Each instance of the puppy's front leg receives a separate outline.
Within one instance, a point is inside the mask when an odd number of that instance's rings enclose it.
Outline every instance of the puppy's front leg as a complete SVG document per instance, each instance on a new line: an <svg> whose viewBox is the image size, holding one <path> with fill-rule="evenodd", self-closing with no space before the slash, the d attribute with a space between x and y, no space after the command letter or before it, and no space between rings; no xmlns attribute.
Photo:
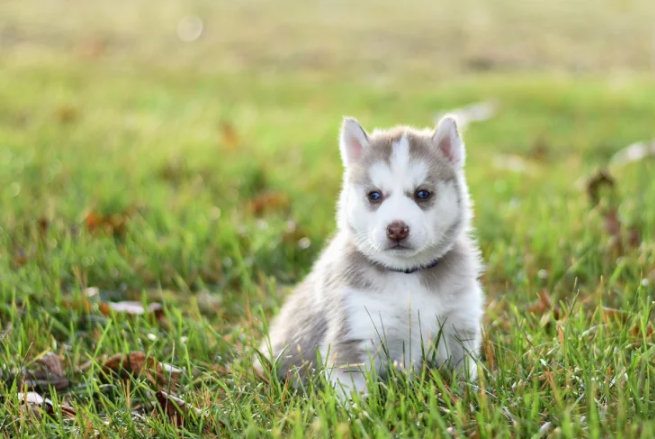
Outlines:
<svg viewBox="0 0 655 439"><path fill-rule="evenodd" d="M328 382L330 382L337 391L338 396L347 400L351 398L351 393L355 392L365 396L366 394L366 376L371 367L371 361L369 356L367 356L364 344L361 340L355 340L340 338L336 338L336 341L331 344L331 351L321 351L324 359L326 377Z"/></svg>
<svg viewBox="0 0 655 439"><path fill-rule="evenodd" d="M479 327L462 324L456 325L447 323L444 328L444 340L446 344L448 359L451 368L459 374L471 381L477 380L477 365L475 361L479 354L479 350L481 342L481 332Z"/></svg>
<svg viewBox="0 0 655 439"><path fill-rule="evenodd" d="M363 396L367 396L366 377L366 372L364 368L356 366L344 365L340 365L338 366L334 366L328 369L328 378L337 392L338 397L341 399L349 400L353 392L358 393Z"/></svg>

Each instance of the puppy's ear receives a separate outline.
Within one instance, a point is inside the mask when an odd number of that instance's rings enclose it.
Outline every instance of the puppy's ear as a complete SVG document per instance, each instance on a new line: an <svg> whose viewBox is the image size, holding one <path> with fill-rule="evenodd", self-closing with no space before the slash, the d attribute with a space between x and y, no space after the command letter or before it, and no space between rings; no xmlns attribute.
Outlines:
<svg viewBox="0 0 655 439"><path fill-rule="evenodd" d="M449 115L445 115L439 122L436 130L433 136L433 139L439 150L442 154L450 163L459 168L464 165L465 157L465 151L464 144L460 135L455 118Z"/></svg>
<svg viewBox="0 0 655 439"><path fill-rule="evenodd" d="M364 149L368 147L369 143L369 137L356 119L348 117L345 117L343 121L340 134L340 149L345 168L359 161L363 154Z"/></svg>

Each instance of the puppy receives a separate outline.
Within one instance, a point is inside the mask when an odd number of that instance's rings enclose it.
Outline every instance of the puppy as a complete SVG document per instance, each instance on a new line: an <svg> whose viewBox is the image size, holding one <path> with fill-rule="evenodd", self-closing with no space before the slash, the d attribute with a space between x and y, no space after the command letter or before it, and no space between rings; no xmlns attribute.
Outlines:
<svg viewBox="0 0 655 439"><path fill-rule="evenodd" d="M484 297L478 278L482 267L478 248L470 236L471 208L464 173L465 148L454 118L446 115L435 130L416 130L405 126L367 133L355 119L345 117L340 134L340 149L345 169L337 216L338 230L307 277L294 291L271 326L269 338L264 341L261 351L271 361L276 361L280 377L295 371L304 376L321 371L347 396L351 391L366 392L366 371L384 375L389 365L413 372L425 362L458 370L473 380L477 371L475 360L480 348Z"/></svg>

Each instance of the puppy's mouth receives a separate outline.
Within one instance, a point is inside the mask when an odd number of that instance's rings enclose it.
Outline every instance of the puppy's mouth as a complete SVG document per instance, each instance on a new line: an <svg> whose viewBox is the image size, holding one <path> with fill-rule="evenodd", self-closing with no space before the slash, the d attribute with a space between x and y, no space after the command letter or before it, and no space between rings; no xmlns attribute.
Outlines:
<svg viewBox="0 0 655 439"><path fill-rule="evenodd" d="M387 246L386 250L388 251L399 252L407 252L412 251L415 249L405 243L392 243Z"/></svg>

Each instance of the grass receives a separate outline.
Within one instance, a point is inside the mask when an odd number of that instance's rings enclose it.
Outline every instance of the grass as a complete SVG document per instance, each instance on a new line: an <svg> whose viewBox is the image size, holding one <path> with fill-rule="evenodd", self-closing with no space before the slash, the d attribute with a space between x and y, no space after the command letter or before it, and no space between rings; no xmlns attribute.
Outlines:
<svg viewBox="0 0 655 439"><path fill-rule="evenodd" d="M655 343L651 330L655 276L655 162L652 158L610 169L615 186L601 189L595 205L584 188L591 175L608 164L611 155L632 142L655 137L655 84L642 72L613 77L518 70L459 74L438 73L438 82L412 63L377 81L361 74L363 63L344 71L337 61L320 74L301 68L271 74L248 64L241 71L193 69L193 62L173 67L165 60L145 66L137 60L146 43L90 60L47 44L11 49L0 65L0 431L7 437L81 436L120 437L308 437L653 437L655 430ZM489 121L471 125L465 134L468 151L467 173L475 206L475 225L487 267L483 280L488 297L484 351L477 385L453 382L430 370L411 383L398 374L386 383L369 383L370 396L349 411L337 404L332 389L313 385L298 393L272 378L256 376L251 367L252 351L265 331L265 322L280 306L291 286L305 275L334 226L334 205L342 174L336 139L342 115L355 115L367 128L397 124L430 125L437 112L490 98L499 101L499 113ZM56 405L49 416L22 409L17 395L35 382L26 376L48 352L58 354L70 384L57 392L45 379L37 390ZM181 371L117 376L102 372L108 356L138 351ZM155 394L162 389L207 412L207 417L188 414L183 429L163 413ZM132 315L107 311L107 303L126 300L163 304L163 314ZM60 402L74 408L75 416L61 414Z"/></svg>

